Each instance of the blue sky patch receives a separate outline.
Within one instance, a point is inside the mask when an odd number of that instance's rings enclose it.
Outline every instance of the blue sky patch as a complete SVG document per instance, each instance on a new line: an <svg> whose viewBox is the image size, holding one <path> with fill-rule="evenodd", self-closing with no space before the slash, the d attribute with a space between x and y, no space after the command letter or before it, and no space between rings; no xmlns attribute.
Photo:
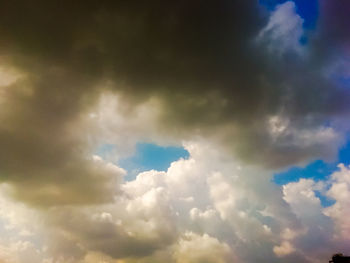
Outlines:
<svg viewBox="0 0 350 263"><path fill-rule="evenodd" d="M279 185L283 185L292 182L297 182L300 178L311 179L316 180L314 181L324 180L337 168L336 164L331 163L327 163L321 160L318 160L311 163L305 167L293 167L283 172L275 174L273 181Z"/></svg>
<svg viewBox="0 0 350 263"><path fill-rule="evenodd" d="M335 162L329 163L319 160L313 162L304 167L293 167L285 171L278 173L274 175L273 182L279 185L283 185L292 182L296 182L302 178L309 179L313 179L314 181L327 180L332 173L338 170L337 164L342 163L345 165L350 165L350 137L347 144L339 150L338 158ZM333 201L328 199L320 194L318 191L316 194L320 199L323 206L328 206L334 203Z"/></svg>
<svg viewBox="0 0 350 263"><path fill-rule="evenodd" d="M118 162L119 166L127 170L128 172L127 180L133 179L139 172L150 170L166 171L169 167L171 163L180 159L181 158L185 159L189 157L189 152L182 147L175 147L171 146L167 147L159 146L155 144L147 143L138 143L136 146L136 150L134 155L130 157L123 159Z"/></svg>

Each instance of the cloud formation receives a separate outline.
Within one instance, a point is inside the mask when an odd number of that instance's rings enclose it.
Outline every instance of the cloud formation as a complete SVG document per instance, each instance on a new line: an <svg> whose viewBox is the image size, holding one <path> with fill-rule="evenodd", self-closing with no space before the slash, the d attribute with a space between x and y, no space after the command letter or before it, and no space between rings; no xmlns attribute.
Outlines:
<svg viewBox="0 0 350 263"><path fill-rule="evenodd" d="M259 32L258 40L268 42L269 47L271 54L276 53L282 54L291 50L297 53L301 53L303 48L301 44L301 40L304 34L303 29L303 24L304 20L296 13L296 7L294 2L290 1L277 6L275 11L271 15L268 24Z"/></svg>
<svg viewBox="0 0 350 263"><path fill-rule="evenodd" d="M299 139L286 133L275 139L269 132L267 123L270 117L276 116L286 118L297 129L305 129L311 133L322 128L335 115L347 112L349 94L332 83L319 70L327 66L323 63L316 66L313 55L306 59L300 52L299 40L303 34L302 19L296 14L293 2L287 2L277 7L269 18L262 12L256 1L202 1L189 3L185 1L162 2L154 0L150 2L135 1L128 3L121 1L87 1L82 4L53 1L39 1L29 4L23 1L5 3L1 11L0 32L2 36L1 57L27 76L22 84L13 84L32 90L30 95L21 90L7 107L14 108L24 121L31 119L36 128L45 131L52 126L58 132L72 122L106 89L119 93L131 104L139 103L153 97L160 99L160 122L167 131L179 136L192 136L196 131L205 136L214 134L244 159L273 166L282 166L320 157L327 157L327 143L316 142L305 149L296 143L286 145L285 141ZM24 139L40 145L45 136ZM8 118L21 122L20 118L9 112ZM255 148L266 151L264 155L255 155ZM279 162L271 163L276 156L286 156ZM254 40L259 36L267 40L259 44ZM22 109L28 115L18 112ZM6 133L3 137L7 142Z"/></svg>
<svg viewBox="0 0 350 263"><path fill-rule="evenodd" d="M350 55L347 12L349 5L345 0L320 1L319 23L314 31L305 31L295 3L287 0L268 13L256 0L184 1L108 1L27 1L15 0L2 3L0 10L0 181L1 185L0 232L0 259L6 263L31 263L154 262L320 262L337 248L343 248L348 241L349 227L345 219L348 215L348 168L343 166L327 181L302 180L285 185L282 189L271 183L272 173L293 165L302 165L314 159L333 160L349 129L343 121L349 116L349 91L337 79L350 77L345 69ZM178 160L166 171L146 171L127 183L123 178L127 172L117 165L119 159L132 154L135 144L142 141L164 144L184 144L191 157L187 160ZM112 144L116 149L113 156L100 156L95 152L105 144ZM317 196L319 192L335 200L335 204L324 209Z"/></svg>
<svg viewBox="0 0 350 263"><path fill-rule="evenodd" d="M64 262L81 263L105 261L110 262L255 262L263 260L274 262L322 262L337 249L346 249L349 240L346 216L349 211L346 197L349 193L348 168L343 166L327 180L318 182L304 179L283 186L283 191L277 186L269 183L270 174L265 171L223 158L222 154L206 143L191 143L186 146L190 153L190 159L173 162L167 172L149 171L140 173L135 180L121 184L121 191L113 203L102 205L54 207L45 212L41 212L5 197L3 189L1 202L4 209L0 211L0 218L5 228L0 239L0 258L10 263L28 263L28 255L33 262ZM329 196L337 202L324 209L315 193L319 192ZM334 194L337 188L344 189ZM37 225L33 222L44 222Z"/></svg>

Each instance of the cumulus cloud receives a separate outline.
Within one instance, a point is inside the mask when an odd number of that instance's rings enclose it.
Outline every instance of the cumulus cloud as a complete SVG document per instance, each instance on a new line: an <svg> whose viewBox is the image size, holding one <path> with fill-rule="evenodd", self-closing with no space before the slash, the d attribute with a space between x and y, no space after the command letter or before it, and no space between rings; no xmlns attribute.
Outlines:
<svg viewBox="0 0 350 263"><path fill-rule="evenodd" d="M282 189L271 183L271 172L245 164L228 157L211 144L203 142L192 142L185 145L191 157L173 162L166 172L152 170L141 173L133 180L121 183L119 192L112 203L100 205L61 206L53 207L47 211L37 210L6 197L5 187L2 193L2 205L5 209L0 211L0 219L5 228L1 230L1 259L13 263L27 263L28 254L37 262L61 262L84 263L97 261L130 263L137 262L256 262L262 260L268 260L272 262L321 262L334 252L345 248L348 241L346 216L348 212L348 204L345 191L338 191L337 188L346 189L348 169L343 166L327 180L319 182L306 179L284 185ZM336 200L335 204L327 208L322 207L316 193L321 192Z"/></svg>
<svg viewBox="0 0 350 263"><path fill-rule="evenodd" d="M283 242L274 248L274 252L279 256L286 255L294 251L301 253L313 262L321 262L333 251L346 251L346 247L349 241L347 218L349 211L348 199L344 199L348 193L348 168L340 163L339 170L330 175L329 179L322 181L316 182L310 179L302 179L297 182L289 183L283 187L284 198L300 221L303 227L297 232L289 230L281 235ZM315 193L320 193L334 200L335 203L325 208L321 204L320 200Z"/></svg>
<svg viewBox="0 0 350 263"><path fill-rule="evenodd" d="M230 262L234 262L230 255L230 249L228 245L220 243L217 239L211 237L206 234L200 236L190 232L187 232L179 241L175 253L176 263L186 263L215 262L222 263L230 261Z"/></svg>
<svg viewBox="0 0 350 263"><path fill-rule="evenodd" d="M266 178L258 183L253 178L259 170L248 167L244 168L230 160L222 161L224 156L210 145L190 143L186 146L191 155L190 159L175 161L167 172L149 171L139 174L135 180L121 184L119 193L112 204L88 206L69 206L52 208L41 216L45 223L41 226L43 231L34 231L35 235L41 235L42 239L49 238L45 252L46 259L51 258L54 262L67 261L78 262L87 258L93 258L97 255L105 255L104 257L127 262L153 262L158 259L161 263L165 258L170 262L202 262L205 257L208 262L254 261L258 255L251 255L250 250L258 244L270 250L269 256L273 258L272 248L275 243L273 236L281 230L284 225L297 225L283 200L278 188L266 182L262 185L268 175L260 171L260 176ZM265 196L264 191L279 193L280 198ZM231 199L226 204L224 200L228 195ZM258 191L257 185L262 186ZM254 228L254 232L248 231Z"/></svg>
<svg viewBox="0 0 350 263"><path fill-rule="evenodd" d="M348 221L350 211L349 207L350 183L350 176L349 167L345 167L343 164L339 165L340 171L334 173L331 177L331 183L332 183L330 188L327 192L326 195L336 201L335 204L325 209L324 213L332 218L337 222L337 232L335 235L336 238L345 238L349 237L350 225Z"/></svg>
<svg viewBox="0 0 350 263"><path fill-rule="evenodd" d="M308 250L318 261L329 252L320 252L320 245L336 248L346 241L349 229L342 217L347 216L347 167L333 175L326 194L337 202L323 211L315 191L321 191L318 184L310 180L304 180L286 185L281 189L270 182L274 170L316 159L332 160L350 127L338 123L349 115L349 92L337 84L329 72L333 65L346 63L338 60L348 48L346 5L342 0L320 1L320 22L315 32L303 32L303 22L293 2L286 1L269 14L263 13L257 1L222 0L218 1L83 1L17 1L3 2L0 12L0 107L0 175L1 189L0 227L0 260L13 263L44 262L86 263L98 261L115 262L201 262L205 259L210 262L314 262L307 254ZM190 159L174 162L167 171L145 171L129 182L122 181L126 172L117 165L119 159L132 154L135 144L140 141L179 145L186 140L185 147L190 153ZM99 154L99 147L110 143L115 149L109 155ZM307 47L299 43L305 35L308 40ZM333 44L337 49L328 51Z"/></svg>

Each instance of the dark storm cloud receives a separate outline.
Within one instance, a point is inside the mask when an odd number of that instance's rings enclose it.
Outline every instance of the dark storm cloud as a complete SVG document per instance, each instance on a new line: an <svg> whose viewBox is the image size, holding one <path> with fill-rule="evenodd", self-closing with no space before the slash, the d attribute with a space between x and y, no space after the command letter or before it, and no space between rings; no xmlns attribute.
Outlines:
<svg viewBox="0 0 350 263"><path fill-rule="evenodd" d="M170 94L176 93L192 95L215 88L233 93L233 84L239 97L246 97L251 92L258 92L247 77L256 72L259 62L251 60L248 40L253 38L260 28L262 24L255 1L146 1L101 1L88 1L78 4L63 3L54 1L34 3L15 2L4 4L1 22L4 45L10 48L12 53L30 56L23 63L44 63L49 66L57 66L81 74L112 78L125 85L132 96L149 96L151 92ZM235 84L237 80L245 82L240 85Z"/></svg>
<svg viewBox="0 0 350 263"><path fill-rule="evenodd" d="M344 0L340 0L330 1L323 0L319 2L321 7L320 26L320 34L321 38L319 44L324 47L324 51L328 51L328 52L340 47L344 47L348 49L349 53L350 43L350 36L349 32L350 24L349 14L350 10L350 5L349 1Z"/></svg>
<svg viewBox="0 0 350 263"><path fill-rule="evenodd" d="M324 0L319 0L320 10L320 14L319 21L316 32L310 42L312 46L314 64L323 66L329 64L337 64L338 60L349 61L350 51L350 20L348 15L350 11L350 5L349 1L341 0L330 1ZM339 68L334 70L341 74L340 71L345 70Z"/></svg>
<svg viewBox="0 0 350 263"><path fill-rule="evenodd" d="M79 202L86 198L90 201L110 200L113 191L107 187L110 177L102 175L103 180L96 174L104 174L104 169L98 170L85 156L89 150L84 137L77 134L76 124L80 114L93 105L103 88L96 88L101 81L108 80L114 83L110 89L123 94L129 103L137 103L155 95L162 101L162 122L167 131L178 131L182 136L199 130L202 135L222 133L222 140L247 160L260 162L276 167L300 162L309 158L324 157L328 150L321 140L307 146L295 141L299 129L318 128L333 115L346 110L348 95L339 90L322 77L314 63L297 56L293 50L287 50L279 55L267 52L268 41L260 45L255 39L270 19L260 11L257 1L222 0L218 1L153 1L4 1L0 7L0 56L25 75L24 79L8 87L0 127L0 156L1 178L8 182L15 182L20 196L49 204L61 198ZM294 133L290 132L278 138L272 138L265 121L271 116L282 114L293 124ZM25 186L31 183L43 185L38 195ZM335 38L342 38L343 33L335 33ZM28 88L28 92L23 92L23 87Z"/></svg>
<svg viewBox="0 0 350 263"><path fill-rule="evenodd" d="M91 92L85 96L78 88L85 83L86 88L90 85L84 81L78 80L53 69L42 69L39 76L34 76L32 72L26 72L30 75L4 88L4 94L5 101L1 104L3 110L0 114L0 140L1 146L0 155L1 177L3 182L15 183L16 187L13 194L18 197L34 203L47 205L56 204L105 202L112 200L116 189L116 185L123 173L121 169L114 169L110 165L99 160L94 160L87 154L88 148L85 144L83 136L76 134L80 124L76 121L78 114L91 99ZM77 87L65 89L68 84Z"/></svg>

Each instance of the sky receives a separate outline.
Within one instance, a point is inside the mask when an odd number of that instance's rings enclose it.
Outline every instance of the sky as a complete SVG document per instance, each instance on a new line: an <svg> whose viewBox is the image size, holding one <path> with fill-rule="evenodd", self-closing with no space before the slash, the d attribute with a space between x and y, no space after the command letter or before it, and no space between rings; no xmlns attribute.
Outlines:
<svg viewBox="0 0 350 263"><path fill-rule="evenodd" d="M141 1L137 0L33 1L13 0L0 3L0 263L254 263L258 262L287 263L315 263L328 262L334 253L350 254L350 87L350 2L346 0L244 0L197 0Z"/></svg>

